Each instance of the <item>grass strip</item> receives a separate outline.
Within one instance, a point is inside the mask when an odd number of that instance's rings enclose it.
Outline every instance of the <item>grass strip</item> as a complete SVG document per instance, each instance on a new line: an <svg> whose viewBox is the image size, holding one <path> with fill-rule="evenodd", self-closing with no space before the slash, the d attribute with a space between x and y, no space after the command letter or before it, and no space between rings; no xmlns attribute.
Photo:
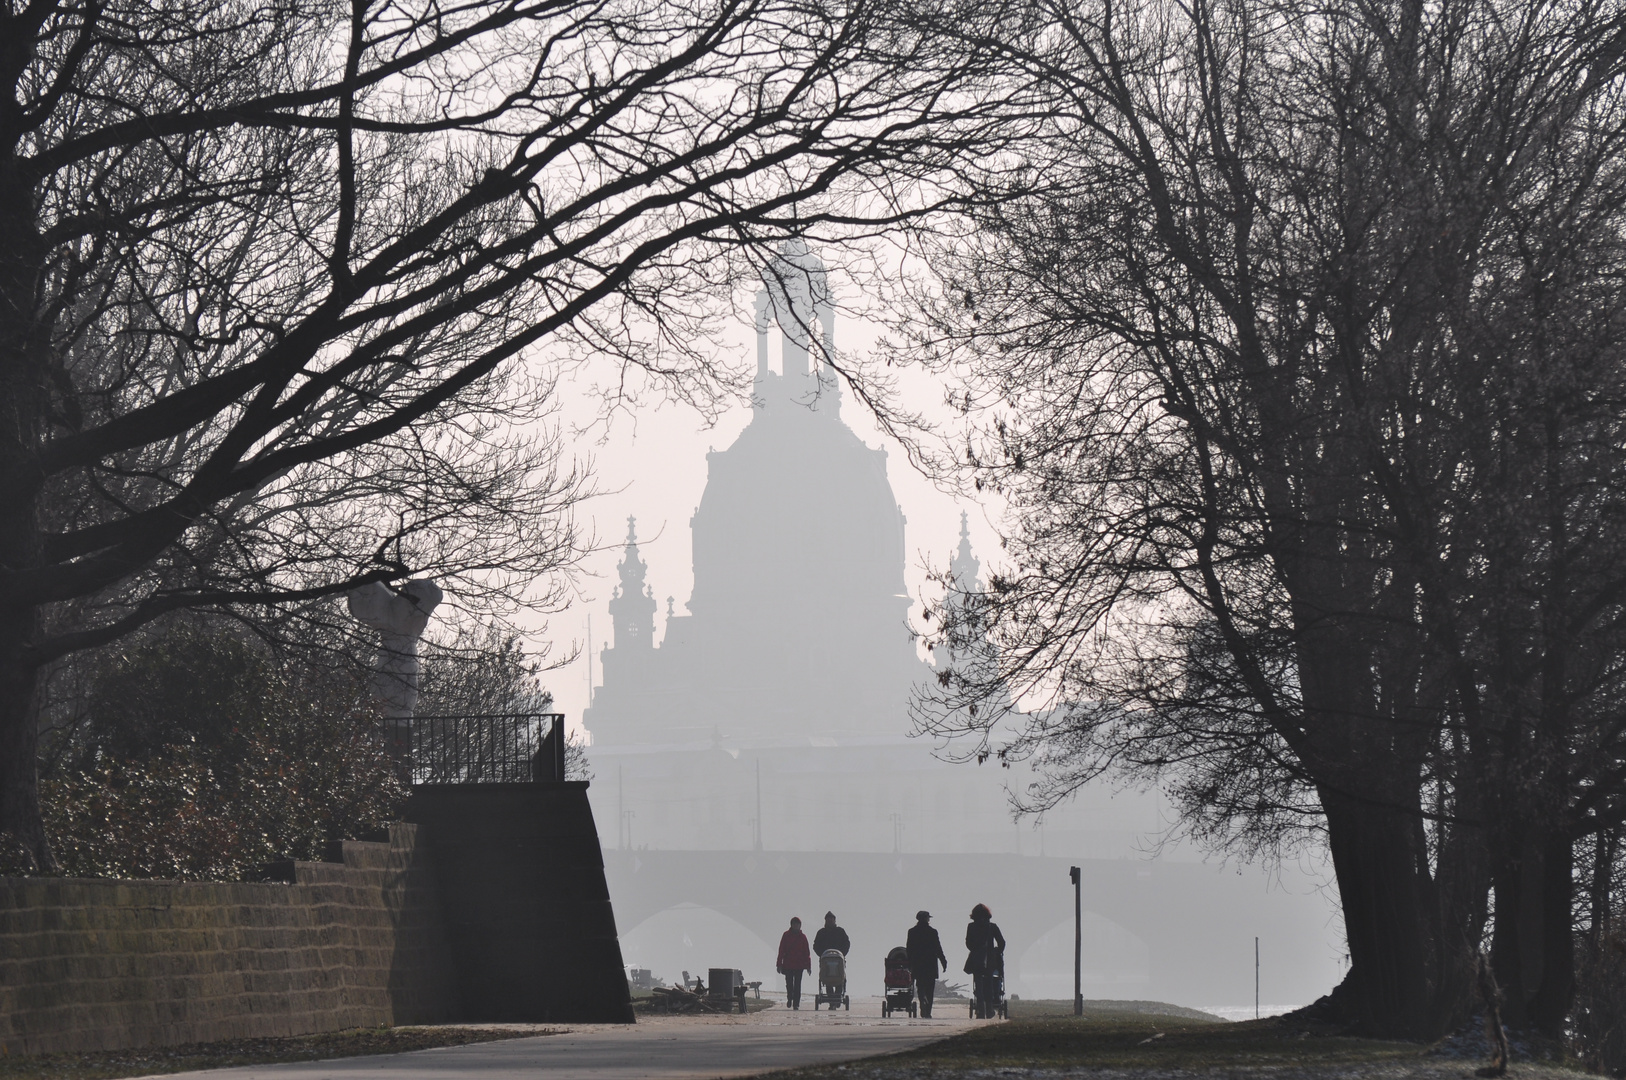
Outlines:
<svg viewBox="0 0 1626 1080"><path fill-rule="evenodd" d="M248 1065L308 1061L403 1052L558 1033L554 1030L534 1029L452 1027L401 1027L393 1028L359 1029L302 1036L242 1039L147 1048L87 1052L0 1056L0 1080L103 1080Z"/></svg>
<svg viewBox="0 0 1626 1080"><path fill-rule="evenodd" d="M1282 1018L1228 1024L1192 1010L1152 1003L1090 1002L1082 1019L1071 1016L1071 1004L1012 1001L1009 1022L982 1025L932 1044L894 1054L841 1064L815 1066L771 1074L774 1080L1052 1080L1074 1077L1108 1080L1178 1080L1195 1076L1244 1080L1474 1080L1474 1070L1485 1062L1443 1056L1417 1043L1350 1037ZM1559 1064L1519 1062L1508 1073L1516 1080L1575 1080L1576 1070Z"/></svg>

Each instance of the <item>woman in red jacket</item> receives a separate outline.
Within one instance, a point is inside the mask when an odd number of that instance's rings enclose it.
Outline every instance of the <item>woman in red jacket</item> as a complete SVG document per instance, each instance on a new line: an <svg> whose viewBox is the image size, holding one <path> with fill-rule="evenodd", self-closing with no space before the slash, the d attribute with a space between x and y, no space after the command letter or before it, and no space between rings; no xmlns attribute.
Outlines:
<svg viewBox="0 0 1626 1080"><path fill-rule="evenodd" d="M801 920L797 917L792 917L789 928L781 937L776 968L785 977L788 1006L793 1009L799 1009L801 979L804 972L811 973L811 953L808 940L801 930Z"/></svg>

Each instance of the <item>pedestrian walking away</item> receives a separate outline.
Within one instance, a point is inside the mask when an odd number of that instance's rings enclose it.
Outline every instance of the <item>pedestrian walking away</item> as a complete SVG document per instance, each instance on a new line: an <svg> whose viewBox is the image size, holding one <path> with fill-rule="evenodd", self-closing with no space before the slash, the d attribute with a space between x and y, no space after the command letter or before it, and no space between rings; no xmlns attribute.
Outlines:
<svg viewBox="0 0 1626 1080"><path fill-rule="evenodd" d="M821 956L830 949L837 949L844 957L850 953L850 941L847 932L837 925L836 916L831 912L827 912L824 918L824 926L816 933L813 943L813 953Z"/></svg>
<svg viewBox="0 0 1626 1080"><path fill-rule="evenodd" d="M792 917L789 928L781 937L776 968L785 978L787 999L787 1006L792 1009L799 1009L801 981L804 973L810 973L812 969L811 953L808 939L802 931L800 917Z"/></svg>
<svg viewBox="0 0 1626 1080"><path fill-rule="evenodd" d="M979 903L972 909L965 939L968 955L963 971L973 977L974 989L974 1016L980 1019L992 1018L998 1013L1003 1002L1003 954L1006 942L997 924L992 921L991 911L986 905Z"/></svg>
<svg viewBox="0 0 1626 1080"><path fill-rule="evenodd" d="M917 923L909 930L906 941L906 948L920 1003L920 1016L930 1019L936 982L939 974L939 964L945 973L948 965L937 930L929 925L930 915L929 911L921 910L916 915Z"/></svg>

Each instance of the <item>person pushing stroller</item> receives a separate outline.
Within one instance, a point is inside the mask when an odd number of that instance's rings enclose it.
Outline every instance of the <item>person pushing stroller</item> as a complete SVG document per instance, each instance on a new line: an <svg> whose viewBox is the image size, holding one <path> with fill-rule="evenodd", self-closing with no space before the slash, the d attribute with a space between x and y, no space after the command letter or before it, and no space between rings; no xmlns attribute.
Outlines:
<svg viewBox="0 0 1626 1080"><path fill-rule="evenodd" d="M1006 942L997 924L992 921L990 908L979 902L971 911L965 940L968 956L963 970L974 978L974 1017L981 1019L991 1018L1002 1012L1003 994L1003 953Z"/></svg>
<svg viewBox="0 0 1626 1080"><path fill-rule="evenodd" d="M813 946L819 969L819 988L815 997L814 1008L816 1012L820 1004L828 1004L833 1011L836 1007L850 1008L850 1000L846 992L846 957L851 948L848 934L837 924L834 912L827 912L824 918L824 925L815 936Z"/></svg>

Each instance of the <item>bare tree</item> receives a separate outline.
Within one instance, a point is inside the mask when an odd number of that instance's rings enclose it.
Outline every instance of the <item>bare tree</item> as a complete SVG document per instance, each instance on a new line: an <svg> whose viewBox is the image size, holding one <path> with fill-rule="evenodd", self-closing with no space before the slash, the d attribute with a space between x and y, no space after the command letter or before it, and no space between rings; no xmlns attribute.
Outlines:
<svg viewBox="0 0 1626 1080"><path fill-rule="evenodd" d="M1056 105L1051 123L979 176L973 235L926 242L941 284L912 352L962 381L952 399L970 419L957 464L1010 499L1010 571L941 609L955 650L986 649L998 672L968 664L927 709L927 726L980 738L985 752L1034 756L1051 781L1033 794L1042 808L1110 766L1169 781L1197 829L1256 848L1312 833L1326 840L1336 871L1353 966L1331 1007L1367 1030L1426 1037L1461 1019L1494 881L1498 974L1518 998L1520 1017L1557 1029L1573 992L1573 854L1577 840L1622 819L1621 539L1626 359L1619 262L1626 191L1621 58L1626 32L1618 7L1588 3L1195 3L1012 4L998 33L965 44L1009 59L1012 85L1042 87ZM1052 702L999 746L999 695ZM1539 942L1515 940L1520 926L1541 926Z"/></svg>
<svg viewBox="0 0 1626 1080"><path fill-rule="evenodd" d="M423 713L451 716L547 713L552 711L553 697L540 681L543 668L540 658L528 654L519 637L493 625L457 625L451 634L442 634L425 643L418 710Z"/></svg>
<svg viewBox="0 0 1626 1080"><path fill-rule="evenodd" d="M725 308L733 279L761 241L828 225L858 233L892 219L897 193L932 177L960 148L923 136L967 71L882 5L793 0L474 0L452 5L374 0L19 0L0 11L5 102L0 108L0 711L0 828L15 831L45 869L52 861L36 803L34 705L41 667L181 607L247 608L308 601L362 584L426 571L503 591L568 566L575 552L566 514L578 487L550 444L512 438L507 419L547 398L548 386L523 382L509 362L542 348L559 357L606 353L654 372L676 393L697 398L738 375L711 362L696 334Z"/></svg>

